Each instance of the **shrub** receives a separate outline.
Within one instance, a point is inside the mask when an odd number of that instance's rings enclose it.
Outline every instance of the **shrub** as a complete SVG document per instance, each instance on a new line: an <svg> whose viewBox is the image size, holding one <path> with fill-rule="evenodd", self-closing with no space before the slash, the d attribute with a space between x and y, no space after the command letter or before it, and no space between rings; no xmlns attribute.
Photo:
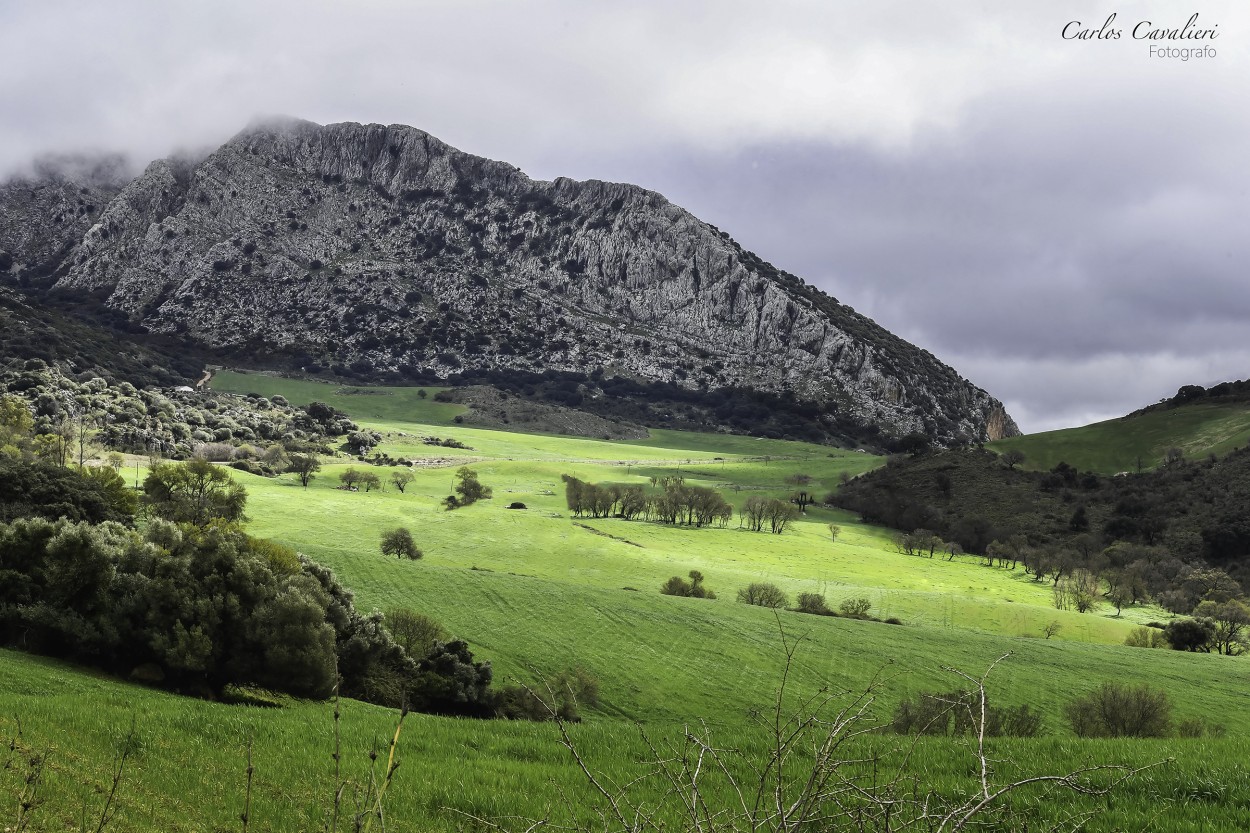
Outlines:
<svg viewBox="0 0 1250 833"><path fill-rule="evenodd" d="M662 586L660 592L665 595L688 597L690 596L691 586L689 582L680 576L675 575L669 578Z"/></svg>
<svg viewBox="0 0 1250 833"><path fill-rule="evenodd" d="M531 687L519 685L505 687L498 692L496 709L499 716L509 719L540 721L556 719L572 722L581 722L580 707L595 708L599 702L599 683L597 678L583 666L573 666L560 672L540 686Z"/></svg>
<svg viewBox="0 0 1250 833"><path fill-rule="evenodd" d="M852 618L866 618L872 606L869 599L862 597L844 599L839 605L839 613L844 616Z"/></svg>
<svg viewBox="0 0 1250 833"><path fill-rule="evenodd" d="M798 603L797 609L801 612L806 613L822 615L828 615L832 613L827 606L826 601L823 595L815 593L806 592L799 594L797 599Z"/></svg>
<svg viewBox="0 0 1250 833"><path fill-rule="evenodd" d="M1066 706L1066 713L1073 730L1078 736L1087 738L1106 737L1161 737L1167 734L1171 726L1171 704L1166 692L1144 684L1134 687L1114 682L1105 682L1100 688L1073 700Z"/></svg>
<svg viewBox="0 0 1250 833"><path fill-rule="evenodd" d="M1215 625L1208 620L1190 619L1180 619L1169 623L1165 628L1163 633L1169 644L1175 650L1181 650L1195 652L1209 652L1211 645L1215 638Z"/></svg>
<svg viewBox="0 0 1250 833"><path fill-rule="evenodd" d="M1206 732L1206 725L1204 721L1199 718L1191 718L1182 719L1177 725L1177 735L1183 738L1201 738Z"/></svg>
<svg viewBox="0 0 1250 833"><path fill-rule="evenodd" d="M902 700L896 709L890 727L899 734L958 735L974 733L979 725L981 704L979 692L974 691L954 691L950 692L922 692L915 697ZM997 708L986 699L984 728L986 736L1035 737L1042 732L1042 714L1026 704L1017 707Z"/></svg>
<svg viewBox="0 0 1250 833"><path fill-rule="evenodd" d="M1168 648L1168 641L1163 631L1147 626L1142 626L1133 629L1126 638L1124 644L1129 647L1150 648Z"/></svg>
<svg viewBox="0 0 1250 833"><path fill-rule="evenodd" d="M787 595L776 585L765 582L755 582L738 591L737 600L744 603L776 609L787 607L789 602Z"/></svg>
<svg viewBox="0 0 1250 833"><path fill-rule="evenodd" d="M661 588L661 593L667 595L711 599L716 599L716 594L703 585L704 577L700 571L692 570L689 574L689 581L679 576L674 576L667 580Z"/></svg>

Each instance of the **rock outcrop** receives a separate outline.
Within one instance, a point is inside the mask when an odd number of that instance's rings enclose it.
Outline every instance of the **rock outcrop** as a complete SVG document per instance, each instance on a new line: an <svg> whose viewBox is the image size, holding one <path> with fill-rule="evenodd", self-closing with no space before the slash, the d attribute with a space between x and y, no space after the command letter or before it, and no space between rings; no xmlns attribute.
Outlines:
<svg viewBox="0 0 1250 833"><path fill-rule="evenodd" d="M885 436L924 432L940 443L995 439L1018 431L1000 403L930 355L796 277L780 271L657 193L627 184L573 180L533 181L514 166L462 153L414 127L284 121L255 124L197 163L157 160L116 194L78 237L59 271L56 290L99 298L149 329L259 357L279 353L298 365L328 367L344 372L387 371L415 378L486 369L593 371L696 388L747 387L816 402L836 418L879 426Z"/></svg>

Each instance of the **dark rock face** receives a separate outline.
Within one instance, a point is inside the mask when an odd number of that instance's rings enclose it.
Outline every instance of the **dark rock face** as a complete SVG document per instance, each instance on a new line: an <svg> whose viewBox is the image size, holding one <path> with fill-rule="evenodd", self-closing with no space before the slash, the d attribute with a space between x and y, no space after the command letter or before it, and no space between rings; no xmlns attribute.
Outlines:
<svg viewBox="0 0 1250 833"><path fill-rule="evenodd" d="M258 354L281 352L303 364L415 374L501 369L603 372L708 389L737 385L817 401L838 417L878 426L889 436L922 431L941 443L993 439L1018 432L1000 403L931 356L791 275L779 271L660 195L625 183L532 180L511 165L465 154L412 127L346 124L322 126L293 120L253 126L198 163L159 160L121 189L77 235L57 274L57 290L99 297L156 333L183 333L200 342Z"/></svg>

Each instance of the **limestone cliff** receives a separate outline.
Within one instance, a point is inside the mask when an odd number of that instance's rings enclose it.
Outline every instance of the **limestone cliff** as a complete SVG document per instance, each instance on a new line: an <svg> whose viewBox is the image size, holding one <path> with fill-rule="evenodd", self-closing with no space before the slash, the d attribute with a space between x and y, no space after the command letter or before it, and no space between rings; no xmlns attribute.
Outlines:
<svg viewBox="0 0 1250 833"><path fill-rule="evenodd" d="M1000 403L941 362L792 275L776 269L659 194L624 183L531 180L514 166L465 154L412 127L348 124L320 125L287 119L252 126L197 163L156 161L115 195L81 234L58 274L57 290L99 297L154 332L186 335L200 342L258 356L279 352L304 365L446 375L473 369L571 370L671 382L692 388L749 387L813 401L837 417L879 426L887 436L922 431L942 443L991 439L1018 433Z"/></svg>

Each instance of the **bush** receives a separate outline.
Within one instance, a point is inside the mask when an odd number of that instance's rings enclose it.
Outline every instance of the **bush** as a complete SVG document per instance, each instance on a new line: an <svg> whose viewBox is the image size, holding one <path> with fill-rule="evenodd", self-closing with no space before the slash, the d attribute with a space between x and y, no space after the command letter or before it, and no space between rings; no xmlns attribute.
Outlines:
<svg viewBox="0 0 1250 833"><path fill-rule="evenodd" d="M499 691L497 699L497 715L504 718L537 721L557 719L572 722L581 722L580 707L595 708L599 702L599 683L597 678L583 666L573 666L560 672L541 686L530 687L518 685L505 687Z"/></svg>
<svg viewBox="0 0 1250 833"><path fill-rule="evenodd" d="M950 692L922 692L915 697L902 700L896 709L890 727L899 734L958 735L974 733L979 723L981 706L980 695L975 691L954 691ZM1035 737L1042 733L1042 714L1026 704L1013 708L995 708L986 698L985 730L986 736Z"/></svg>
<svg viewBox="0 0 1250 833"><path fill-rule="evenodd" d="M738 591L737 600L744 603L776 609L787 607L789 602L787 595L776 585L765 582L755 582Z"/></svg>
<svg viewBox="0 0 1250 833"><path fill-rule="evenodd" d="M1171 704L1166 692L1144 684L1134 687L1114 682L1106 682L1098 689L1071 701L1065 710L1073 730L1078 736L1087 738L1124 737L1162 737L1167 735L1171 727Z"/></svg>
<svg viewBox="0 0 1250 833"><path fill-rule="evenodd" d="M869 599L862 597L844 599L839 605L839 613L845 617L856 618L866 618L872 605Z"/></svg>
<svg viewBox="0 0 1250 833"><path fill-rule="evenodd" d="M1140 626L1132 630L1125 640L1124 644L1129 647L1150 648L1165 648L1170 645L1163 631L1147 626Z"/></svg>
<svg viewBox="0 0 1250 833"><path fill-rule="evenodd" d="M797 610L804 613L823 615L829 615L832 613L827 606L826 601L823 595L815 593L806 592L799 594L797 598L798 604Z"/></svg>
<svg viewBox="0 0 1250 833"><path fill-rule="evenodd" d="M662 585L660 592L665 595L711 599L716 599L716 594L703 585L704 577L700 571L692 570L689 574L690 582L679 576L673 576Z"/></svg>

